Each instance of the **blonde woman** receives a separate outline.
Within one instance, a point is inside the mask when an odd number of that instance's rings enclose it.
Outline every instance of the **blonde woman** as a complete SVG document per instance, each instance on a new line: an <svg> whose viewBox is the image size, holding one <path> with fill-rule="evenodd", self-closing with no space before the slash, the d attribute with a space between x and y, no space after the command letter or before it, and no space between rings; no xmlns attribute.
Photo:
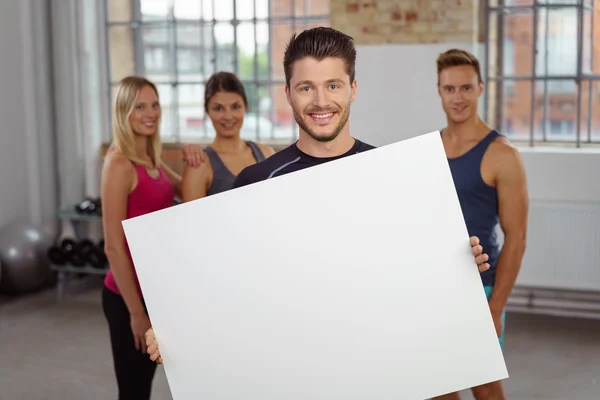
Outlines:
<svg viewBox="0 0 600 400"><path fill-rule="evenodd" d="M159 129L161 118L161 109L157 88L153 83L142 77L130 76L120 82L114 106L113 142L104 162L101 187L103 226L106 252L110 266L102 295L103 310L108 323L115 371L120 399L150 399L152 383L157 365L147 356L144 334L151 326L133 263L121 224L123 220L163 209L172 206L176 195L180 195L182 179L161 161L161 143Z"/></svg>

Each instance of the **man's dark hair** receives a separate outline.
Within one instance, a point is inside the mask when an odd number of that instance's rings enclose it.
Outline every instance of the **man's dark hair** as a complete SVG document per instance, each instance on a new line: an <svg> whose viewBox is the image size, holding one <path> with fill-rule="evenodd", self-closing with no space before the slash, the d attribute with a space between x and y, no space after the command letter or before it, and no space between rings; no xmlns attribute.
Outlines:
<svg viewBox="0 0 600 400"><path fill-rule="evenodd" d="M292 67L295 62L307 57L315 58L320 61L325 58L333 57L340 58L345 62L347 74L350 76L350 84L355 80L355 72L356 50L354 45L353 38L335 29L327 27L316 27L302 32L298 35L294 34L287 45L284 56L284 71L287 84L289 87L292 73Z"/></svg>
<svg viewBox="0 0 600 400"><path fill-rule="evenodd" d="M245 106L248 108L248 102L244 86L237 76L230 72L222 71L213 74L206 83L205 90L205 97L204 106L207 113L208 111L208 105L211 98L218 92L235 93L241 96Z"/></svg>

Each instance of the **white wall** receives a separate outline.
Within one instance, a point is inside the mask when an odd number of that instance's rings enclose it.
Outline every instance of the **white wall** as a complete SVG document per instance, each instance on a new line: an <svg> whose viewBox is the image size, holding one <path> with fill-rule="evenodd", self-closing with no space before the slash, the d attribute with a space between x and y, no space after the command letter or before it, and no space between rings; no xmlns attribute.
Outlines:
<svg viewBox="0 0 600 400"><path fill-rule="evenodd" d="M2 59L0 69L0 227L12 221L22 221L40 224L52 223L56 212L56 182L54 136L52 109L53 102L51 90L52 86L50 74L51 69L46 39L49 29L47 2L42 0L0 1L0 52Z"/></svg>
<svg viewBox="0 0 600 400"><path fill-rule="evenodd" d="M577 202L600 203L600 180L598 176L600 169L600 148L565 148L539 147L529 148L520 148L525 164L528 177L530 195L531 201L558 202Z"/></svg>

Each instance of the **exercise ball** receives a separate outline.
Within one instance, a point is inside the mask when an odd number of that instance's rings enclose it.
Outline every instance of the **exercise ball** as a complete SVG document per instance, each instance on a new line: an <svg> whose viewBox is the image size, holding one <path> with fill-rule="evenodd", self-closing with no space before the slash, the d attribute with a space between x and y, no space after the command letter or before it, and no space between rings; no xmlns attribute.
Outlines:
<svg viewBox="0 0 600 400"><path fill-rule="evenodd" d="M0 292L11 294L20 294L40 289L48 280L52 273L46 254L47 250L53 243L53 236L43 229L31 224L17 222L3 226L0 230L0 263L2 267L1 271Z"/></svg>

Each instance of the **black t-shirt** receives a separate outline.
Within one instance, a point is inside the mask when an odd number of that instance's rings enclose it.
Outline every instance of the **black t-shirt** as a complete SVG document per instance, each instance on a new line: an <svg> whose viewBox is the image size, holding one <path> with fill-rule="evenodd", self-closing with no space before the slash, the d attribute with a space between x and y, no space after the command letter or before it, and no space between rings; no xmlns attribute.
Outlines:
<svg viewBox="0 0 600 400"><path fill-rule="evenodd" d="M268 158L241 171L235 181L233 188L240 187L307 168L338 159L339 159L376 148L367 144L355 139L355 143L349 151L341 155L334 157L319 158L311 156L303 152L298 148L296 143L276 153Z"/></svg>

